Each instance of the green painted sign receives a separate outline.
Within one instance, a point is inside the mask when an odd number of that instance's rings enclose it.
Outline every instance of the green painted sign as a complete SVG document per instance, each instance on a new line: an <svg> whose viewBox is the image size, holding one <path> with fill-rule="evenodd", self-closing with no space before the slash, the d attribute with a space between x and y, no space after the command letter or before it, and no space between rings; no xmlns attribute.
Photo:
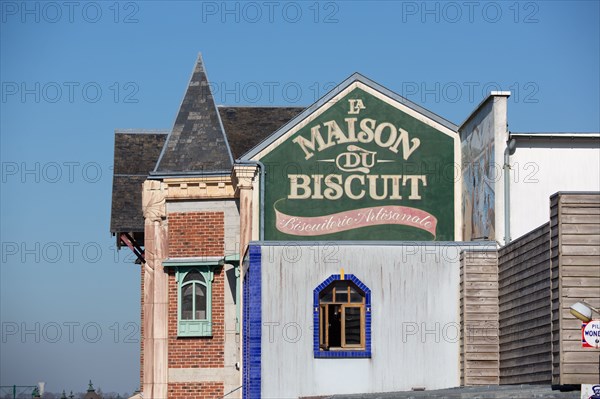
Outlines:
<svg viewBox="0 0 600 399"><path fill-rule="evenodd" d="M455 224L455 138L433 127L435 123L427 122L423 116L418 117L408 109L402 110L381 94L355 87L330 106L325 104L325 111L317 110L317 117L303 124L283 141L267 149L261 158L266 170L264 204L264 240L454 240Z"/></svg>

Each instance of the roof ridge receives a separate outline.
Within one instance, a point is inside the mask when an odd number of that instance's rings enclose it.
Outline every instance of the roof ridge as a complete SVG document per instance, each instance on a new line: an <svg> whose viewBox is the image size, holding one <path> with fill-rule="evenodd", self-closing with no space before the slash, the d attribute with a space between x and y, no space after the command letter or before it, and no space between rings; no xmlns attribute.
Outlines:
<svg viewBox="0 0 600 399"><path fill-rule="evenodd" d="M168 129L142 129L129 128L125 129L115 129L114 132L116 134L168 134L172 131Z"/></svg>
<svg viewBox="0 0 600 399"><path fill-rule="evenodd" d="M217 108L251 108L249 109L258 108L274 108L278 109L285 108L296 108L305 109L310 105L306 106L301 105L297 106L293 106L285 105L280 106L276 105L233 105L219 104L218 103Z"/></svg>

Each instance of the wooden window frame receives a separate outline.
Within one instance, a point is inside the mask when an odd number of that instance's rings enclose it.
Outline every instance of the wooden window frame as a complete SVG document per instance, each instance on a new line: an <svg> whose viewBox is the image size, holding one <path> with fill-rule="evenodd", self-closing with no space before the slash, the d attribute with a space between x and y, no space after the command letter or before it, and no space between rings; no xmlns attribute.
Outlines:
<svg viewBox="0 0 600 399"><path fill-rule="evenodd" d="M362 358L372 358L372 312L371 291L369 287L353 274L332 274L313 289L313 355L315 359L338 358L353 358L357 359ZM346 280L351 282L353 287L357 288L361 295L361 302L350 302L350 296L346 297L347 301L342 303L338 302L338 306L344 305L346 306L362 307L361 318L361 337L360 335L361 346L357 345L350 345L346 347L325 348L324 345L330 342L327 331L329 327L327 326L328 318L326 309L328 304L335 304L335 299L332 284L338 283ZM331 301L324 301L323 297L330 289L332 293ZM341 334L341 319L339 337L340 347L342 341ZM344 323L344 344L346 339L345 334L345 329L346 325Z"/></svg>
<svg viewBox="0 0 600 399"><path fill-rule="evenodd" d="M365 350L366 313L365 315L366 292L364 292L350 280L338 280L331 283L332 301L325 301L320 298L330 291L329 285L319 294L319 348L326 351ZM360 308L360 344L346 344L346 308ZM329 328L325 328L329 325L329 314L328 310L330 306L340 306L340 310L341 314L340 319L340 346L333 347L329 346ZM341 282L347 284L346 289L347 301L337 301L337 286ZM361 302L351 302L351 285L361 296ZM323 333L326 337L323 343Z"/></svg>

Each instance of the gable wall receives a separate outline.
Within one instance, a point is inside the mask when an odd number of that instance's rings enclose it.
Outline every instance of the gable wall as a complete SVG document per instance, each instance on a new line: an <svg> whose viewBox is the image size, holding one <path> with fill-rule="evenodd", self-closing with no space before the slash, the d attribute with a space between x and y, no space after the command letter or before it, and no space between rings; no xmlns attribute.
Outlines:
<svg viewBox="0 0 600 399"><path fill-rule="evenodd" d="M360 82L353 82L301 115L265 143L249 153L248 159L264 163L265 204L260 209L259 182L255 181L254 198L255 216L264 211L264 240L312 240L316 239L337 240L434 240L443 241L460 239L461 200L460 179L455 176L459 150L459 138L456 132L401 103ZM388 212L395 217L416 220L436 220L438 224L430 230L396 221L379 223L363 216L368 226L363 234L354 227L340 229L330 224L317 234L301 231L288 222L299 218L312 229L323 219L327 219L336 212L364 210L376 206L375 212ZM366 119L378 126L388 125L382 130L381 140L357 141L352 136L361 137ZM362 151L374 151L372 158L377 160L376 166L368 166ZM353 95L368 105L363 109L352 109ZM356 160L363 155L360 168L342 160L349 159ZM333 221L346 217L358 217L355 212L333 216ZM260 228L259 217L253 218L253 230ZM319 210L316 214L299 215L311 209ZM336 133L331 137L331 123L335 124ZM402 209L387 209L387 205L402 206ZM314 142L313 154L306 140ZM328 195L332 190L338 190L335 196ZM392 176L398 177L398 183L393 183ZM303 216L323 218L308 220ZM386 130L391 126L400 132ZM352 128L350 120L357 120ZM261 236L253 232L254 239ZM394 151L390 147L395 142Z"/></svg>

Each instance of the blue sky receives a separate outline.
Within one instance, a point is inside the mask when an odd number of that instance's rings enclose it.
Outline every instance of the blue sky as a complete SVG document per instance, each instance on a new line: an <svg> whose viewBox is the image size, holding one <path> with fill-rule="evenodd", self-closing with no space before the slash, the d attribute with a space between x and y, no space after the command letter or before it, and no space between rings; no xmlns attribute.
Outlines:
<svg viewBox="0 0 600 399"><path fill-rule="evenodd" d="M193 2L189 1L75 2L2 1L0 33L1 113L1 215L0 320L2 324L0 385L29 385L46 380L48 391L84 390L90 378L105 391L131 392L139 386L139 270L126 250L116 253L109 231L114 130L120 128L171 129L198 52L202 53L218 104L307 106L356 71L459 125L490 90L509 90L509 129L513 131L600 131L600 15L599 2L389 2Z"/></svg>

